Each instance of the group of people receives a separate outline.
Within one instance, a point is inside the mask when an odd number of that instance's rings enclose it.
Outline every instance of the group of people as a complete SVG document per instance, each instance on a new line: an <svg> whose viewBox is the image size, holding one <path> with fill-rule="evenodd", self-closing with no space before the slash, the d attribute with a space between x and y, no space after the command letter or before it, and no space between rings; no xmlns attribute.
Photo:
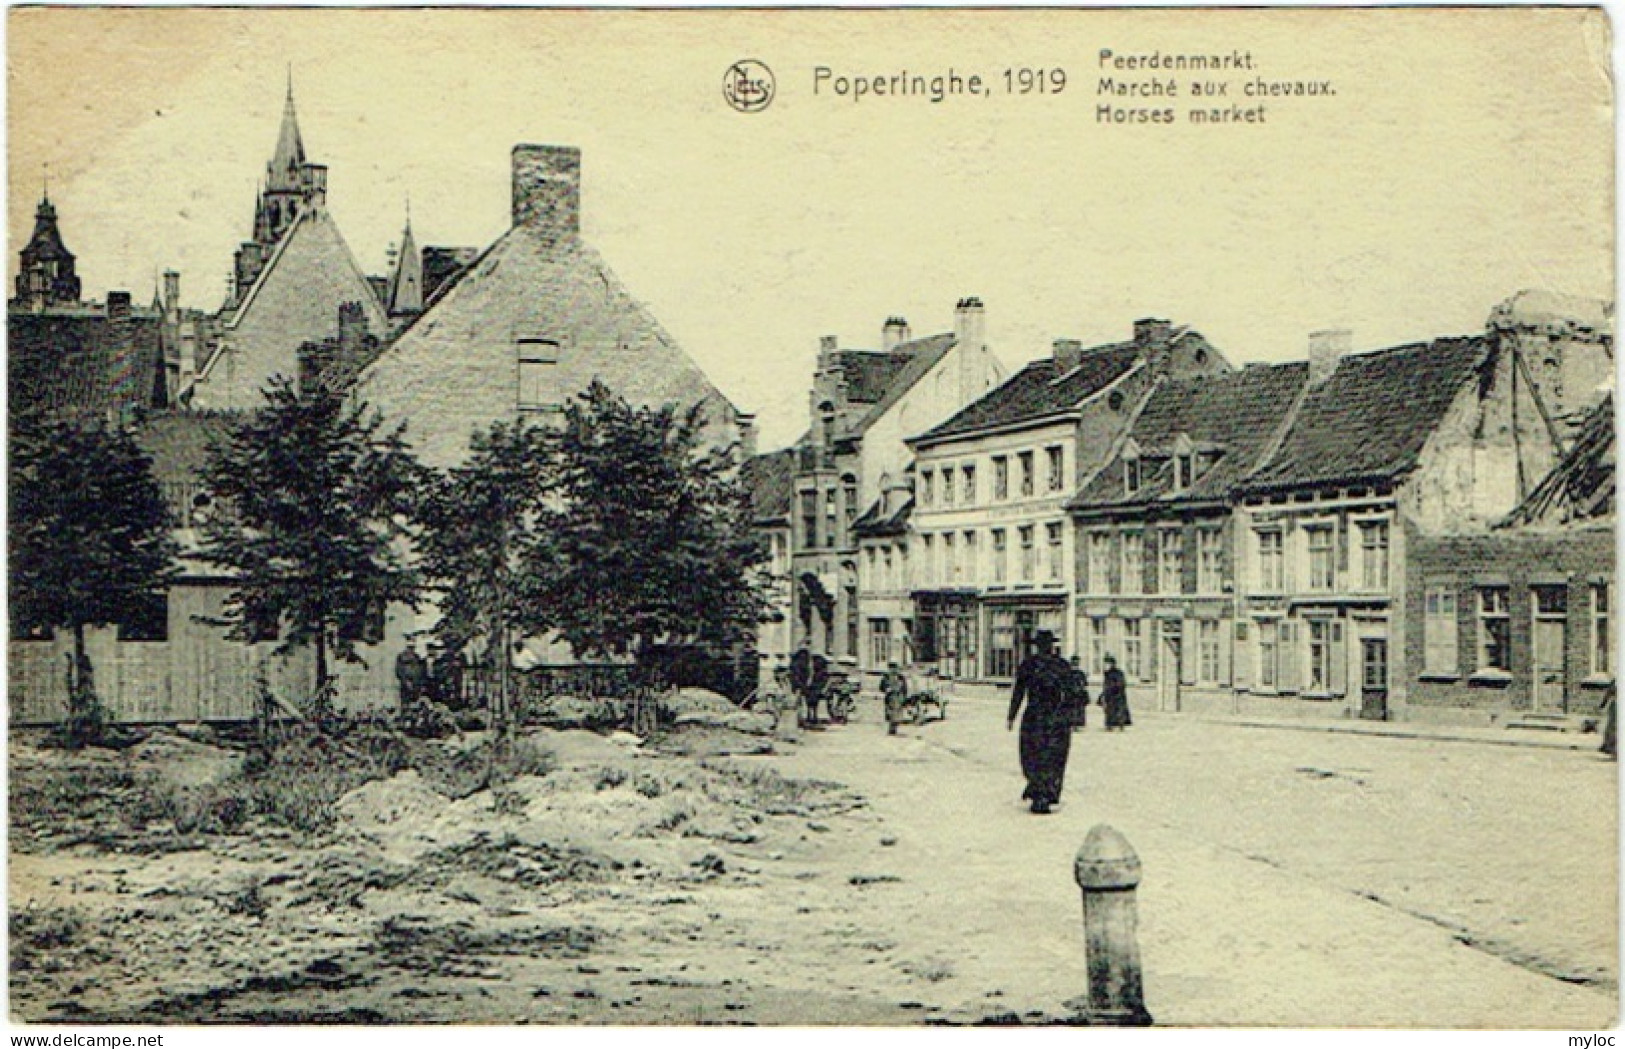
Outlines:
<svg viewBox="0 0 1625 1049"><path fill-rule="evenodd" d="M1034 652L1017 669L1007 720L1007 730L1014 729L1017 716L1021 717L1019 748L1021 767L1027 784L1022 799L1028 801L1034 814L1048 814L1060 799L1073 731L1085 726L1090 699L1087 678L1074 659L1071 663L1057 655L1054 633L1040 629L1033 637ZM1104 656L1100 699L1107 731L1121 730L1132 724L1127 699L1125 678L1112 655Z"/></svg>
<svg viewBox="0 0 1625 1049"><path fill-rule="evenodd" d="M437 647L426 656L419 651L416 642L406 645L397 657L394 670L403 709L419 700L431 700L455 709L462 705L464 672L463 660L456 655L442 652Z"/></svg>

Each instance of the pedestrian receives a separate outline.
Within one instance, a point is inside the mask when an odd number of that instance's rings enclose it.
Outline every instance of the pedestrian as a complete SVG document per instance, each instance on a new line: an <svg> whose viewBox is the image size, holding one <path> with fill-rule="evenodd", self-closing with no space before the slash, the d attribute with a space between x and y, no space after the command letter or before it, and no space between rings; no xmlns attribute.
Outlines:
<svg viewBox="0 0 1625 1049"><path fill-rule="evenodd" d="M1019 743L1020 765L1028 783L1022 799L1030 801L1033 814L1047 814L1060 799L1070 746L1073 711L1072 667L1055 652L1055 639L1052 632L1040 629L1033 637L1035 653L1022 662L1017 671L1007 719L1007 730L1013 729L1018 712L1022 717Z"/></svg>
<svg viewBox="0 0 1625 1049"><path fill-rule="evenodd" d="M1132 724L1126 693L1126 682L1123 674L1117 667L1115 658L1109 654L1104 657L1104 666L1102 690L1100 702L1104 709L1105 725L1108 731L1115 729L1120 730Z"/></svg>
<svg viewBox="0 0 1625 1049"><path fill-rule="evenodd" d="M888 728L888 735L897 735L897 727L903 720L903 711L909 692L907 682L895 660L890 662L880 684L884 705L885 718Z"/></svg>
<svg viewBox="0 0 1625 1049"><path fill-rule="evenodd" d="M1605 703L1603 740L1599 751L1617 761L1617 696L1611 686Z"/></svg>
<svg viewBox="0 0 1625 1049"><path fill-rule="evenodd" d="M420 697L424 690L426 674L423 659L417 651L414 643L408 642L397 657L394 668L399 690L400 703L403 709Z"/></svg>
<svg viewBox="0 0 1625 1049"><path fill-rule="evenodd" d="M808 724L816 726L818 722L818 710L820 699L825 697L830 678L830 666L828 658L820 653L813 653L811 657L811 667L807 693L808 713Z"/></svg>
<svg viewBox="0 0 1625 1049"><path fill-rule="evenodd" d="M1086 727L1087 721L1087 711L1090 699L1086 672L1081 669L1078 655L1072 655L1069 661L1072 671L1072 690L1073 716L1072 727L1074 731Z"/></svg>
<svg viewBox="0 0 1625 1049"><path fill-rule="evenodd" d="M808 695L812 674L812 659L809 641L804 638L791 658L789 665L789 677L791 690L798 701L798 722L804 728L807 724Z"/></svg>

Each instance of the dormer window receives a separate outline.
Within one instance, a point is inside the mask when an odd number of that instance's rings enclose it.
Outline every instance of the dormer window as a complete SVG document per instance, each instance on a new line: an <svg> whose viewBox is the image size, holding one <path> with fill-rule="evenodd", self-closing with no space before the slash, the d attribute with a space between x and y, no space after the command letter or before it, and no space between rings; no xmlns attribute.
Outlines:
<svg viewBox="0 0 1625 1049"><path fill-rule="evenodd" d="M1124 482L1126 495L1136 495L1141 488L1142 478L1142 465L1139 446L1131 438L1125 446L1122 455L1124 467Z"/></svg>
<svg viewBox="0 0 1625 1049"><path fill-rule="evenodd" d="M1183 491L1189 488L1194 478L1193 451L1191 443L1185 434L1180 434L1175 441L1173 482L1175 491Z"/></svg>

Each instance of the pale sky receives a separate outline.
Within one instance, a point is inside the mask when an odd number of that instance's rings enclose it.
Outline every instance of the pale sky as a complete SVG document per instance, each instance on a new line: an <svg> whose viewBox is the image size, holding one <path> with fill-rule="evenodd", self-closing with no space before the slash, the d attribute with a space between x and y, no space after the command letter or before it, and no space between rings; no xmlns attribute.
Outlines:
<svg viewBox="0 0 1625 1049"><path fill-rule="evenodd" d="M329 166L329 207L363 268L381 274L409 193L418 244L486 246L508 226L510 148L519 141L578 145L584 152L584 235L730 398L760 419L764 451L800 433L819 335L870 348L888 314L906 315L917 335L950 329L955 300L974 293L986 301L989 342L1012 370L1065 335L1096 343L1125 338L1135 317L1157 315L1199 328L1234 361L1299 359L1309 330L1348 326L1358 349L1480 329L1490 307L1525 286L1613 299L1613 143L1606 19L1582 9L926 12L145 11L11 10L8 21L11 266L31 228L43 163L88 299L126 288L146 302L158 271L179 269L186 305L217 308L236 244L249 234L255 188L274 145L290 64L308 157ZM1252 52L1256 72L1224 75L1234 96L1252 79L1332 81L1334 97L1266 100L1265 123L1233 126L1112 126L1096 122L1101 77L1144 80L1158 74L1101 69L1099 52ZM817 65L841 74L977 72L1001 90L1006 67L1065 68L1066 90L1042 97L844 99L813 92ZM766 111L741 115L722 101L723 71L747 56L774 69L778 96Z"/></svg>

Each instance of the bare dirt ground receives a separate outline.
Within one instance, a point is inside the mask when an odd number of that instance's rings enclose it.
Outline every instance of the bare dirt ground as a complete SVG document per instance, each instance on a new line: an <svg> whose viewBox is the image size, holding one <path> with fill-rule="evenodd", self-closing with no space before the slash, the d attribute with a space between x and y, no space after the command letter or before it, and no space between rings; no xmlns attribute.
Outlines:
<svg viewBox="0 0 1625 1049"><path fill-rule="evenodd" d="M956 700L949 720L886 738L867 703L857 723L787 741L711 718L644 745L576 730L530 733L545 762L499 786L471 790L452 770L477 740L428 745L449 752L344 794L327 829L298 832L250 817L228 834L200 833L186 808L133 820L155 777L203 784L236 771L243 754L162 734L129 751L65 754L14 733L11 751L12 1014L28 1021L906 1024L1065 1021L1086 986L1072 855L1092 824L1109 821L1130 837L1146 865L1139 905L1148 1002L1158 1022L1195 1025L1596 1027L1612 1022L1617 996L1613 766L1584 754L1262 730L1146 717L1127 734L1080 733L1062 809L1050 818L1026 816L998 698Z"/></svg>

